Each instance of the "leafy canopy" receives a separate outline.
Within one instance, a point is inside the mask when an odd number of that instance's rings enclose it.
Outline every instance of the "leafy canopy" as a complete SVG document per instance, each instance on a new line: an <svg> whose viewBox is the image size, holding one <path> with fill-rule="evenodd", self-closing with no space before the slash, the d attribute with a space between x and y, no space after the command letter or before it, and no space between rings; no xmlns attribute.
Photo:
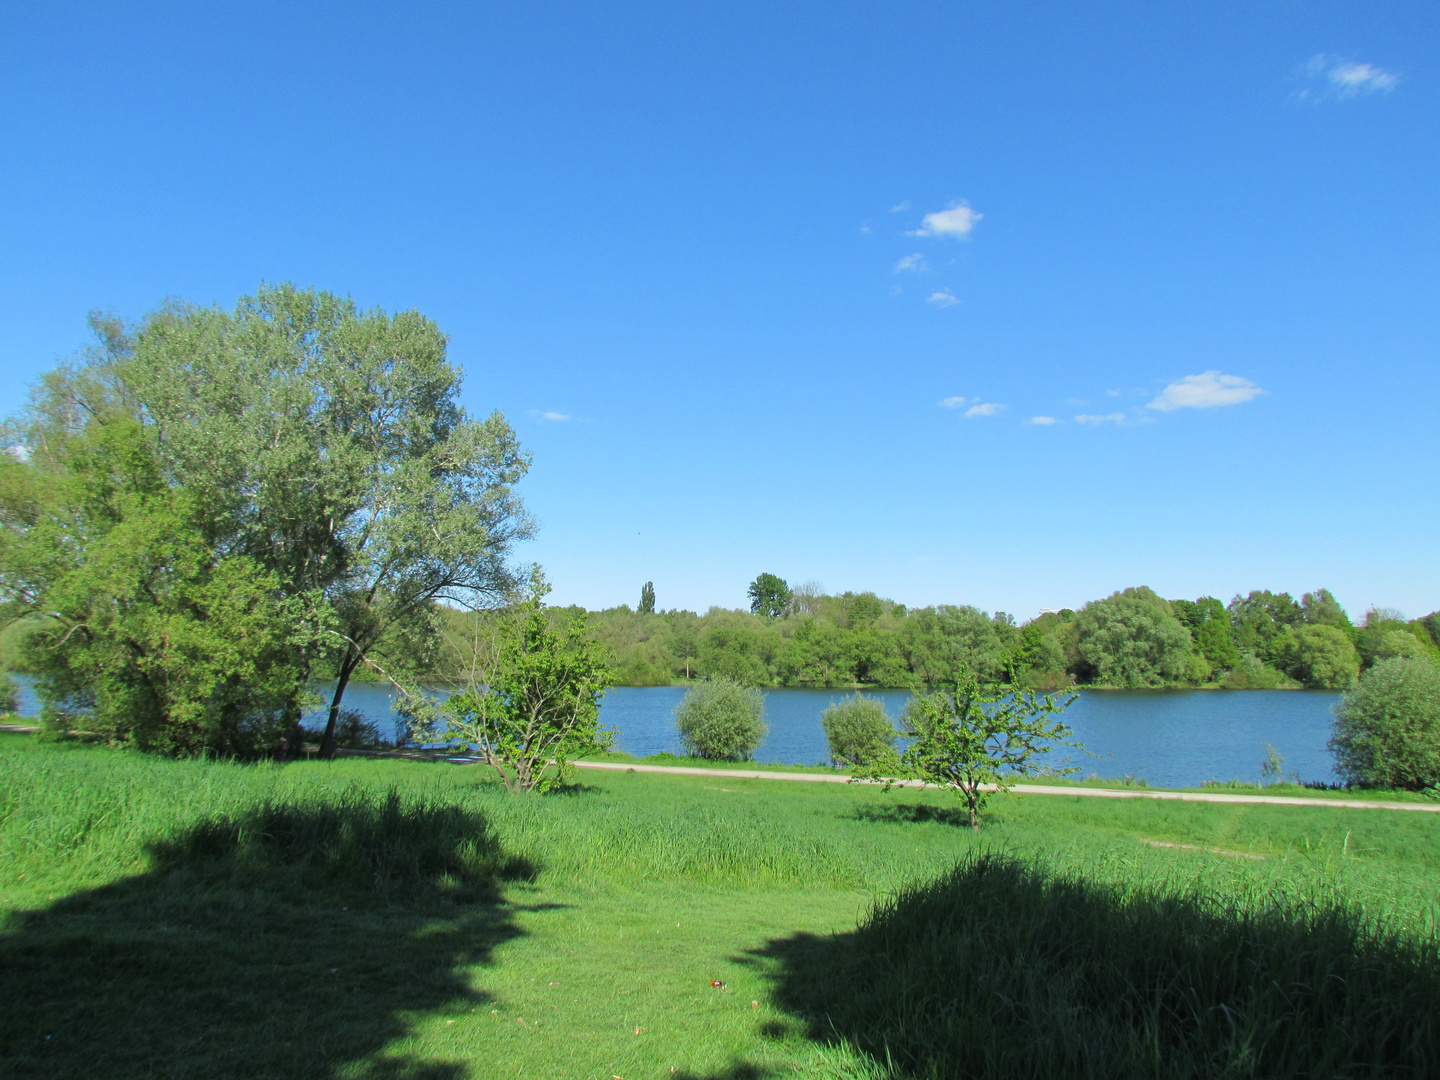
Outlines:
<svg viewBox="0 0 1440 1080"><path fill-rule="evenodd" d="M788 610L792 597L790 590L786 582L774 574L762 573L749 585L747 592L751 602L750 610L754 613L771 620L778 618Z"/></svg>

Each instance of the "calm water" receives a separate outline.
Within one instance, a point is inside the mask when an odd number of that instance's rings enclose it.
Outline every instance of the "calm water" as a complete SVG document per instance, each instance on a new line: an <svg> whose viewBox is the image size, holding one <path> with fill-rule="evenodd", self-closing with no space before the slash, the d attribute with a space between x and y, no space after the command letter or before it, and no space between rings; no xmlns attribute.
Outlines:
<svg viewBox="0 0 1440 1080"><path fill-rule="evenodd" d="M1327 745L1337 694L1297 691L1086 691L1068 711L1065 718L1094 757L1078 759L1083 775L1142 777L1157 786L1195 786L1207 779L1258 779L1266 743L1274 745L1285 759L1286 772L1297 771L1304 780L1336 781ZM786 689L765 693L769 734L756 753L756 761L792 764L816 764L828 757L819 715L827 705L847 695L842 691ZM612 688L602 700L601 721L619 732L615 748L640 756L681 750L671 713L686 691L679 687L623 688ZM386 734L394 730L391 691L385 684L350 684L344 703L375 721ZM898 716L910 694L905 691L875 692L893 718ZM16 677L21 686L21 715L35 716L39 706L25 679ZM310 727L323 721L323 709L306 718Z"/></svg>

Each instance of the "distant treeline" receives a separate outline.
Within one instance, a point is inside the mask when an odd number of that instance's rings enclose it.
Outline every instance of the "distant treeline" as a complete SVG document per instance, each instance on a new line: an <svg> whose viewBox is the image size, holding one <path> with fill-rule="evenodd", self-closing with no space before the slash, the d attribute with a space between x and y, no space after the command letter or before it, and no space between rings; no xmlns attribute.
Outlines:
<svg viewBox="0 0 1440 1080"><path fill-rule="evenodd" d="M1029 689L1052 690L1077 685L1116 687L1217 686L1239 689L1298 687L1343 689L1380 657L1427 656L1440 661L1440 612L1407 622L1394 611L1372 610L1355 623L1327 589L1319 589L1296 600L1290 594L1256 590L1225 603L1214 597L1168 600L1146 587L1130 588L1072 610L1051 611L1023 624L1005 612L987 613L971 606L907 607L869 592L829 595L809 586L790 591L780 579L763 574L750 589L755 610L653 611L653 589L643 594L639 611L623 606L587 613L592 631L614 657L616 685L664 685L721 673L759 686L915 688L951 682L963 665L990 684L1013 680ZM441 654L437 675L454 661Z"/></svg>

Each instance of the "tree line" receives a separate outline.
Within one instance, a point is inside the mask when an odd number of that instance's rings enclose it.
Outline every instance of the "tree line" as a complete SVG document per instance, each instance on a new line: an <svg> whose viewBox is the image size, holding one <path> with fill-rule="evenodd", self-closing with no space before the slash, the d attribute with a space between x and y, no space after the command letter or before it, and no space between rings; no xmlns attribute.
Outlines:
<svg viewBox="0 0 1440 1080"><path fill-rule="evenodd" d="M1147 587L1128 588L1075 609L1054 610L1022 624L1007 612L986 612L969 605L906 606L867 592L830 595L814 584L792 588L776 575L762 574L750 585L750 609L656 610L653 584L647 583L639 607L621 606L587 613L593 635L613 657L613 676L619 685L664 685L718 675L756 686L918 688L951 685L967 670L988 686L1009 682L1026 689L1052 691L1075 685L1124 688L1198 686L1252 689L1296 687L1345 689L1380 658L1425 657L1440 661L1440 612L1407 621L1397 612L1374 608L1355 622L1326 588L1295 598L1288 593L1257 590L1231 598L1165 599ZM443 678L447 662L441 654L435 673Z"/></svg>

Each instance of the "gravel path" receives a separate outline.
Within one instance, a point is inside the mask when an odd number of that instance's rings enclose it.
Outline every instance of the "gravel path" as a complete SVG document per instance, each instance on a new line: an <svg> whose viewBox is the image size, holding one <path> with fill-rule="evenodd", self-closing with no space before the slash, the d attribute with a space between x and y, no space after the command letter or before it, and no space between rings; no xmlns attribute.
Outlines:
<svg viewBox="0 0 1440 1080"><path fill-rule="evenodd" d="M1238 794L1227 792L1182 792L1139 789L1114 789L1017 784L1010 789L1016 793L1128 799L1149 799L1220 803L1269 804L1396 810L1424 812L1440 812L1440 803L1416 803L1372 800ZM573 765L584 768L731 778L841 783L847 783L851 780L846 775L719 769L696 767L574 761ZM899 781L896 786L919 787L927 786L918 781Z"/></svg>

